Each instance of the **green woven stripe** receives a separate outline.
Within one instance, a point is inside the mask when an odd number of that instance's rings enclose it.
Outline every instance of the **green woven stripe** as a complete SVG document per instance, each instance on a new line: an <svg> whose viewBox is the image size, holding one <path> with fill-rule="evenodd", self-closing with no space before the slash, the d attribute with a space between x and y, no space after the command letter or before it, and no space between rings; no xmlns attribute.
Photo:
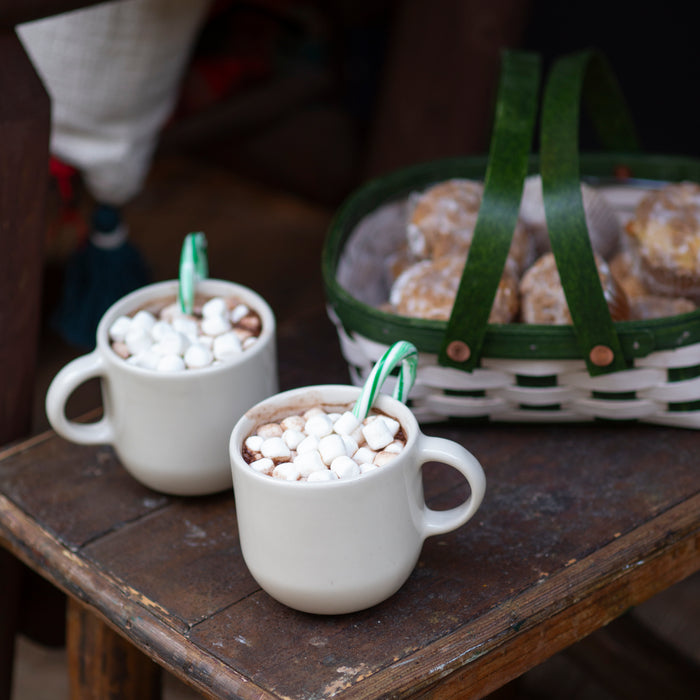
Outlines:
<svg viewBox="0 0 700 700"><path fill-rule="evenodd" d="M503 57L488 167L485 175L483 196L468 256L439 355L440 364L471 370L478 365L490 313L505 264L518 216L524 181L527 172L538 102L540 74L540 58L535 54L505 51ZM465 362L456 362L447 356L447 346L454 340L464 341L470 350L470 356Z"/></svg>

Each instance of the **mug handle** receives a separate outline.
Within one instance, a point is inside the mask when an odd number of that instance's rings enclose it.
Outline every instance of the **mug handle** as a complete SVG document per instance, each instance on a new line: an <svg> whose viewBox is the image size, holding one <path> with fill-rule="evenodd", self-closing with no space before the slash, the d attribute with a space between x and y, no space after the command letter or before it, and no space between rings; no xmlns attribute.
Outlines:
<svg viewBox="0 0 700 700"><path fill-rule="evenodd" d="M446 464L456 469L464 475L471 489L471 494L465 502L451 509L440 511L426 507L424 511L424 537L441 534L454 530L468 521L475 513L483 500L486 483L484 471L480 463L470 452L460 445L450 440L421 434L419 441L418 450L423 464L429 461L434 461Z"/></svg>
<svg viewBox="0 0 700 700"><path fill-rule="evenodd" d="M64 438L75 443L88 445L97 444L112 444L114 440L114 433L111 421L104 415L99 421L92 423L80 423L67 419L65 412L66 404L72 393L82 384L93 378L104 377L104 363L97 349L91 353L78 357L67 364L56 374L47 391L45 407L48 419L53 429Z"/></svg>

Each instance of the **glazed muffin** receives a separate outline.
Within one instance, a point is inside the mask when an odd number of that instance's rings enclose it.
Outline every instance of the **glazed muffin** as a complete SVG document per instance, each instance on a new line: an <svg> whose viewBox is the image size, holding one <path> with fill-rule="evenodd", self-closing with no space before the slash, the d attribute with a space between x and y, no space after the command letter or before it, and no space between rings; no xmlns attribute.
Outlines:
<svg viewBox="0 0 700 700"><path fill-rule="evenodd" d="M411 253L418 259L439 259L446 256L465 258L471 243L483 195L484 186L482 182L464 179L450 179L431 186L422 193L415 193L411 198L412 203L407 228L407 239ZM534 243L525 225L519 220L514 232L509 255L515 262L520 272L532 262L534 255Z"/></svg>
<svg viewBox="0 0 700 700"><path fill-rule="evenodd" d="M690 182L670 183L657 190L649 192L639 203L633 217L628 223L626 229L630 239L632 252L637 257L640 277L644 285L654 295L689 298L697 303L700 299L700 185Z"/></svg>
<svg viewBox="0 0 700 700"><path fill-rule="evenodd" d="M425 260L415 263L406 269L396 280L391 290L388 309L398 314L411 317L438 320L449 320L456 295L459 287L465 262L464 258L443 257L437 260ZM489 323L509 323L517 317L519 307L517 275L513 263L506 263L506 268L499 284L489 318Z"/></svg>
<svg viewBox="0 0 700 700"><path fill-rule="evenodd" d="M519 286L521 315L521 320L527 324L570 325L572 321L554 256L551 252L543 255L524 274ZM599 276L612 318L616 321L629 319L629 303L624 291L611 274L608 266L600 256L595 256Z"/></svg>
<svg viewBox="0 0 700 700"><path fill-rule="evenodd" d="M609 266L612 275L622 288L628 298L630 309L630 319L643 320L671 316L689 312L695 310L696 304L690 300L680 297L667 297L653 294L643 283L639 273L639 266L636 257L628 250L623 250L612 259Z"/></svg>
<svg viewBox="0 0 700 700"><path fill-rule="evenodd" d="M627 249L621 251L610 260L609 265L611 273L623 289L630 303L636 298L648 295L649 291L644 284L639 273L639 267L637 258Z"/></svg>
<svg viewBox="0 0 700 700"><path fill-rule="evenodd" d="M648 294L638 296L630 300L630 315L631 319L640 320L645 320L668 317L678 315L695 311L697 307L695 303L688 299L677 297L666 297Z"/></svg>

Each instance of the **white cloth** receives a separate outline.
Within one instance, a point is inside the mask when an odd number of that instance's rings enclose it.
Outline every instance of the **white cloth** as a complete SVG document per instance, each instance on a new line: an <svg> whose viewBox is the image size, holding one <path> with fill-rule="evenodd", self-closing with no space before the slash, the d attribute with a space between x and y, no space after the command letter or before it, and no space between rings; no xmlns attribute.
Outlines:
<svg viewBox="0 0 700 700"><path fill-rule="evenodd" d="M50 95L52 103L51 152L58 158L80 170L91 193L99 201L114 205L122 205L139 192L149 168L160 130L170 115L177 99L179 85L193 46L211 0L118 0L17 26L17 33Z"/></svg>

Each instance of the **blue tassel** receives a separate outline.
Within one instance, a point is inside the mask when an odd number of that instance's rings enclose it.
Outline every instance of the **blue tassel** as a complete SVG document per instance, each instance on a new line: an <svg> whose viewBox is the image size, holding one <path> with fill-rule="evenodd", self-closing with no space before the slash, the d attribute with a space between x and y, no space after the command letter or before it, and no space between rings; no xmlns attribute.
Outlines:
<svg viewBox="0 0 700 700"><path fill-rule="evenodd" d="M97 326L104 312L116 301L128 293L147 284L151 280L148 266L138 250L126 240L126 228L123 223L118 209L108 205L98 205L93 213L92 232L86 244L73 254L67 263L61 298L52 319L52 326L66 342L79 348L90 349L95 347Z"/></svg>

